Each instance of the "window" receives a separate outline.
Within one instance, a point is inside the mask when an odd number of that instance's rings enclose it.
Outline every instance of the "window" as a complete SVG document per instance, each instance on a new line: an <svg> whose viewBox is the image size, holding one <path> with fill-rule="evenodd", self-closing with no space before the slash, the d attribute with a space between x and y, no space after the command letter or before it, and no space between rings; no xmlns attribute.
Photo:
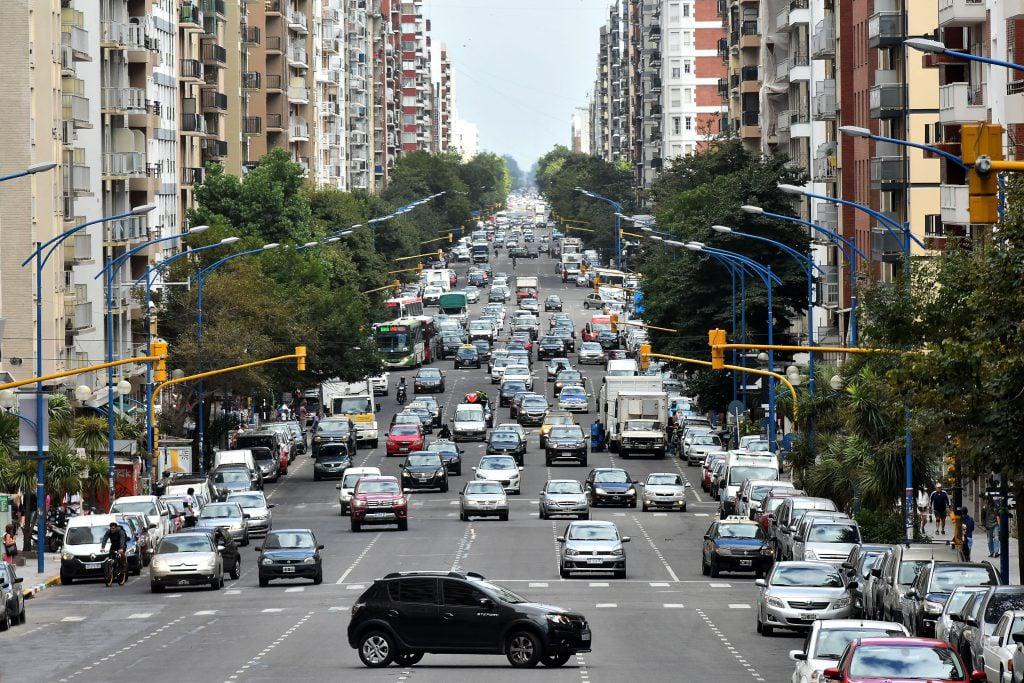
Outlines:
<svg viewBox="0 0 1024 683"><path fill-rule="evenodd" d="M694 101L694 88L684 88L685 97L685 101L692 104Z"/></svg>
<svg viewBox="0 0 1024 683"><path fill-rule="evenodd" d="M682 31L682 44L685 46L689 46L693 44L693 31Z"/></svg>
<svg viewBox="0 0 1024 683"><path fill-rule="evenodd" d="M672 127L674 135L679 135L681 132L681 118L677 116L672 118Z"/></svg>
<svg viewBox="0 0 1024 683"><path fill-rule="evenodd" d="M685 120L685 128L688 132L692 130L692 117L686 115Z"/></svg>
<svg viewBox="0 0 1024 683"><path fill-rule="evenodd" d="M432 604L436 602L436 580L432 578L407 578L392 583L391 585L398 584L399 594L398 601L409 603L417 603ZM394 589L392 588L392 596L394 599Z"/></svg>
<svg viewBox="0 0 1024 683"><path fill-rule="evenodd" d="M465 583L453 580L443 580L444 604L451 606L466 606L479 607L479 601L486 597L479 591Z"/></svg>
<svg viewBox="0 0 1024 683"><path fill-rule="evenodd" d="M693 71L693 60L686 59L688 60L684 60L684 72L687 74L691 74Z"/></svg>
<svg viewBox="0 0 1024 683"><path fill-rule="evenodd" d="M681 76L681 70L679 66L673 66L671 70L671 77L674 79L679 79ZM689 71L687 67L687 74Z"/></svg>

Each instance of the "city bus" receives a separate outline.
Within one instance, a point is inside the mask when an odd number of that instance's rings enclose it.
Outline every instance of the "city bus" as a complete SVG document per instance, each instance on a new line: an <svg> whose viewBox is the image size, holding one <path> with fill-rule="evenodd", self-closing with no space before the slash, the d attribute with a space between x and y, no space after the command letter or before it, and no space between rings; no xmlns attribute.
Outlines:
<svg viewBox="0 0 1024 683"><path fill-rule="evenodd" d="M386 300L386 304L388 311L394 318L415 317L421 316L425 313L421 297L397 297Z"/></svg>
<svg viewBox="0 0 1024 683"><path fill-rule="evenodd" d="M599 277L601 285L605 285L613 287L624 287L626 284L627 276L623 271L605 268L594 268L591 272L596 280Z"/></svg>
<svg viewBox="0 0 1024 683"><path fill-rule="evenodd" d="M379 323L374 326L374 333L377 346L383 357L385 366L389 368L401 368L418 367L427 361L424 328L427 323L414 317L403 317L387 322Z"/></svg>

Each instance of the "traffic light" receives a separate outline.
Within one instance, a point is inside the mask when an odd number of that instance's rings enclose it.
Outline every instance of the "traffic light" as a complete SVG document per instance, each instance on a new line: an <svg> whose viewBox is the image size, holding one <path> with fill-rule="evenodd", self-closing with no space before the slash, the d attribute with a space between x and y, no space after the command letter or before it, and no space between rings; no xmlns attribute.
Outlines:
<svg viewBox="0 0 1024 683"><path fill-rule="evenodd" d="M149 356L160 356L160 358L152 364L154 382L159 383L166 382L168 378L166 357L167 357L169 345L166 341L160 340L153 340L150 345Z"/></svg>
<svg viewBox="0 0 1024 683"><path fill-rule="evenodd" d="M449 232L447 236L448 238L448 242L451 243L453 242L453 233L451 232Z"/></svg>
<svg viewBox="0 0 1024 683"><path fill-rule="evenodd" d="M724 349L720 348L715 348L726 343L726 334L725 330L717 329L713 329L708 331L708 338L712 351L712 368L716 370L724 369L725 359Z"/></svg>
<svg viewBox="0 0 1024 683"><path fill-rule="evenodd" d="M611 328L613 332L618 332L618 315L613 312L610 317Z"/></svg>
<svg viewBox="0 0 1024 683"><path fill-rule="evenodd" d="M639 365L641 370L645 370L649 368L650 362L651 346L648 342L640 345L639 354Z"/></svg>
<svg viewBox="0 0 1024 683"><path fill-rule="evenodd" d="M396 279L392 282L393 289L399 290L401 286L401 284L400 280Z"/></svg>
<svg viewBox="0 0 1024 683"><path fill-rule="evenodd" d="M438 260L443 260L443 249L439 248L437 251L437 256Z"/></svg>
<svg viewBox="0 0 1024 683"><path fill-rule="evenodd" d="M991 171L991 161L1003 161L1002 142L1003 127L998 124L978 123L980 124L964 124L961 128L961 145L963 162L970 167L968 172L969 206L970 222L975 223L994 223L998 221L998 184L996 175Z"/></svg>
<svg viewBox="0 0 1024 683"><path fill-rule="evenodd" d="M424 267L422 263L418 263L416 267L416 271L421 273L423 271Z"/></svg>
<svg viewBox="0 0 1024 683"><path fill-rule="evenodd" d="M306 364L307 350L305 346L295 346L295 352L297 364L297 371L306 371Z"/></svg>

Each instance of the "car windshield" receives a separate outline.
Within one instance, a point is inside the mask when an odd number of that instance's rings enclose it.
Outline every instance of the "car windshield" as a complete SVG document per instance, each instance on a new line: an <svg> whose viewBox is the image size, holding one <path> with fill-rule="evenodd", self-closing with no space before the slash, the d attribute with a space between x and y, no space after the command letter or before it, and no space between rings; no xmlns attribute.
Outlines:
<svg viewBox="0 0 1024 683"><path fill-rule="evenodd" d="M954 588L961 586L973 586L994 585L994 579L987 566L969 566L957 565L949 566L937 565L933 571L930 592L952 592Z"/></svg>
<svg viewBox="0 0 1024 683"><path fill-rule="evenodd" d="M720 523L718 529L718 538L725 538L752 539L764 539L764 534L762 529L759 525L750 523L742 523L736 524Z"/></svg>
<svg viewBox="0 0 1024 683"><path fill-rule="evenodd" d="M603 470L595 473L594 480L595 482L606 483L628 483L630 479L627 473L621 470Z"/></svg>
<svg viewBox="0 0 1024 683"><path fill-rule="evenodd" d="M441 373L439 370L431 368L423 368L418 372L417 378L422 379L440 379Z"/></svg>
<svg viewBox="0 0 1024 683"><path fill-rule="evenodd" d="M762 501L768 493L777 485L773 483L771 484L764 484L752 486L749 495L749 499L756 501Z"/></svg>
<svg viewBox="0 0 1024 683"><path fill-rule="evenodd" d="M427 450L433 452L445 454L454 454L458 452L457 448L454 444L448 443L435 443L428 446Z"/></svg>
<svg viewBox="0 0 1024 683"><path fill-rule="evenodd" d="M849 667L850 678L864 679L939 680L961 680L965 677L959 659L951 648L918 646L910 647L872 645L859 647L853 653Z"/></svg>
<svg viewBox="0 0 1024 683"><path fill-rule="evenodd" d="M478 469L488 471L517 469L517 465L515 459L510 457L490 458L481 458Z"/></svg>
<svg viewBox="0 0 1024 683"><path fill-rule="evenodd" d="M361 481L357 483L356 493L400 493L400 489L398 483L393 481Z"/></svg>
<svg viewBox="0 0 1024 683"><path fill-rule="evenodd" d="M407 464L412 467L425 466L441 466L438 455L413 454L408 456L407 460Z"/></svg>
<svg viewBox="0 0 1024 683"><path fill-rule="evenodd" d="M393 436L411 436L419 434L419 430L415 424L396 424L391 430L390 434ZM421 419L417 416L411 415L410 417L418 421Z"/></svg>
<svg viewBox="0 0 1024 683"><path fill-rule="evenodd" d="M771 584L778 586L795 586L841 588L845 585L841 576L837 569L830 567L822 567L801 565L789 566L779 564L772 576Z"/></svg>
<svg viewBox="0 0 1024 683"><path fill-rule="evenodd" d="M869 638L899 637L904 635L903 631L898 629L864 628L824 628L819 632L812 658L838 660L850 642L857 639Z"/></svg>
<svg viewBox="0 0 1024 683"><path fill-rule="evenodd" d="M696 445L721 445L721 441L717 436L706 434L702 435L694 436L693 443Z"/></svg>
<svg viewBox="0 0 1024 683"><path fill-rule="evenodd" d="M258 508L266 506L266 501L262 494L254 493L245 493L243 494L234 494L228 497L229 502L237 503L245 509Z"/></svg>
<svg viewBox="0 0 1024 683"><path fill-rule="evenodd" d="M760 440L756 440L758 441L753 441L747 444L746 449L751 452L769 452L770 450L768 441Z"/></svg>
<svg viewBox="0 0 1024 683"><path fill-rule="evenodd" d="M912 584L922 569L930 563L930 560L903 560L900 564L898 575L898 584L905 586Z"/></svg>
<svg viewBox="0 0 1024 683"><path fill-rule="evenodd" d="M72 545L99 544L107 530L108 525L99 525L96 526L72 527L68 529L66 539L66 545Z"/></svg>
<svg viewBox="0 0 1024 683"><path fill-rule="evenodd" d="M522 403L523 407L534 408L540 408L547 409L547 402L545 399L538 397L525 397Z"/></svg>
<svg viewBox="0 0 1024 683"><path fill-rule="evenodd" d="M575 426L558 426L552 428L549 434L549 438L571 438L582 439L583 435L582 428Z"/></svg>
<svg viewBox="0 0 1024 683"><path fill-rule="evenodd" d="M312 534L308 532L298 531L292 532L272 532L268 534L263 545L264 549L311 549L315 547L315 540Z"/></svg>
<svg viewBox="0 0 1024 683"><path fill-rule="evenodd" d="M651 420L627 420L625 424L625 429L629 430L644 431L661 431L661 426L659 422Z"/></svg>
<svg viewBox="0 0 1024 683"><path fill-rule="evenodd" d="M506 430L493 432L490 438L490 442L493 444L510 445L518 445L520 441L519 435L515 432Z"/></svg>
<svg viewBox="0 0 1024 683"><path fill-rule="evenodd" d="M582 493L582 487L578 482L572 481L564 481L560 482L549 482L546 488L546 493L557 494L578 494Z"/></svg>
<svg viewBox="0 0 1024 683"><path fill-rule="evenodd" d="M729 476L728 484L731 486L737 486L750 479L770 479L778 476L778 469L770 467L742 466L732 466L729 471Z"/></svg>
<svg viewBox="0 0 1024 683"><path fill-rule="evenodd" d="M582 379L581 373L577 371L568 370L564 370L558 374L556 379L558 382L573 381L578 381Z"/></svg>
<svg viewBox="0 0 1024 683"><path fill-rule="evenodd" d="M598 351L598 352L602 350L600 344L596 342L584 342L580 347L580 351Z"/></svg>
<svg viewBox="0 0 1024 683"><path fill-rule="evenodd" d="M482 494L497 495L503 493L503 488L499 482L491 481L474 481L467 484L466 489L466 494Z"/></svg>
<svg viewBox="0 0 1024 683"><path fill-rule="evenodd" d="M244 471L240 470L223 470L215 473L214 478L214 483L250 483L250 476Z"/></svg>
<svg viewBox="0 0 1024 683"><path fill-rule="evenodd" d="M811 528L807 541L812 542L850 544L855 544L860 542L860 536L859 529L856 524L816 524Z"/></svg>
<svg viewBox="0 0 1024 683"><path fill-rule="evenodd" d="M1024 609L1024 592L1015 592L1000 593L996 593L991 596L985 610L984 620L988 624L995 624L999 619L1003 613L1009 610L1020 610Z"/></svg>
<svg viewBox="0 0 1024 683"><path fill-rule="evenodd" d="M349 433L349 425L347 421L324 421L319 424L317 432L320 434L327 435L343 435Z"/></svg>
<svg viewBox="0 0 1024 683"><path fill-rule="evenodd" d="M203 519L219 519L234 518L239 516L238 507L234 504L209 504L203 508L199 517Z"/></svg>
<svg viewBox="0 0 1024 683"><path fill-rule="evenodd" d="M565 425L574 424L572 416L562 415L548 415L545 419L544 424L549 425Z"/></svg>
<svg viewBox="0 0 1024 683"><path fill-rule="evenodd" d="M159 512L155 504L150 501L139 501L135 502L115 502L110 509L110 513L140 513L148 515L157 515Z"/></svg>
<svg viewBox="0 0 1024 683"><path fill-rule="evenodd" d="M669 485L682 486L681 478L678 475L670 474L653 474L648 477L646 484L651 485Z"/></svg>
<svg viewBox="0 0 1024 683"><path fill-rule="evenodd" d="M338 407L336 412L344 414L367 413L372 412L371 399L365 397L347 397L340 399L340 403L335 403Z"/></svg>
<svg viewBox="0 0 1024 683"><path fill-rule="evenodd" d="M161 542L157 550L157 554L179 553L186 552L210 552L214 550L213 542L208 536L195 534L197 535L177 536L173 536L165 537Z"/></svg>
<svg viewBox="0 0 1024 683"><path fill-rule="evenodd" d="M600 541L613 541L618 540L619 536L616 528L612 526L602 525L576 525L574 524L570 526L568 537L569 540Z"/></svg>

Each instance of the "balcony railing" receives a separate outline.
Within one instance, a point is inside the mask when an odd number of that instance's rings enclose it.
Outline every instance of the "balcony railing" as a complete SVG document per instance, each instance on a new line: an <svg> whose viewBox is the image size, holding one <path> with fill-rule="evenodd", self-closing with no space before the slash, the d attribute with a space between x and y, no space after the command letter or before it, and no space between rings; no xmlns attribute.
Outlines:
<svg viewBox="0 0 1024 683"><path fill-rule="evenodd" d="M83 95L71 93L62 93L62 120L72 122L75 128L82 128L89 127L89 98Z"/></svg>
<svg viewBox="0 0 1024 683"><path fill-rule="evenodd" d="M279 74L266 74L266 86L268 90L282 90L282 76Z"/></svg>
<svg viewBox="0 0 1024 683"><path fill-rule="evenodd" d="M884 11L877 11L868 18L868 43L870 47L887 47L899 44L903 41L903 13L897 10L888 10Z"/></svg>
<svg viewBox="0 0 1024 683"><path fill-rule="evenodd" d="M251 117L243 117L242 124L242 130L245 135L261 135L263 131L262 128L262 118L250 116Z"/></svg>
<svg viewBox="0 0 1024 683"><path fill-rule="evenodd" d="M92 304L89 302L75 304L71 309L66 311L65 320L65 328L72 330L84 330L93 327L92 316Z"/></svg>
<svg viewBox="0 0 1024 683"><path fill-rule="evenodd" d="M289 130L289 134L292 139L308 139L309 135L309 128L307 122L300 120L292 120Z"/></svg>
<svg viewBox="0 0 1024 683"><path fill-rule="evenodd" d="M987 114L984 89L984 85L975 85L965 82L955 82L940 87L939 121L943 123L967 123L987 120Z"/></svg>
<svg viewBox="0 0 1024 683"><path fill-rule="evenodd" d="M130 177L146 177L145 155L140 152L115 152L103 154L103 175L107 176Z"/></svg>
<svg viewBox="0 0 1024 683"><path fill-rule="evenodd" d="M742 111L742 125L747 126L758 126L760 123L759 111L755 110Z"/></svg>
<svg viewBox="0 0 1024 683"><path fill-rule="evenodd" d="M823 143L818 146L812 166L812 179L819 182L834 182L837 178L838 172L837 145L835 141Z"/></svg>
<svg viewBox="0 0 1024 683"><path fill-rule="evenodd" d="M226 16L226 0L203 0L202 4L204 12L207 14L216 14L223 18Z"/></svg>
<svg viewBox="0 0 1024 683"><path fill-rule="evenodd" d="M102 109L133 112L136 113L145 112L147 108L146 105L145 92L143 89L130 87L126 88L110 87L105 87L102 91Z"/></svg>
<svg viewBox="0 0 1024 683"><path fill-rule="evenodd" d="M288 98L290 101L301 102L309 102L309 89L302 86L290 86L288 90Z"/></svg>
<svg viewBox="0 0 1024 683"><path fill-rule="evenodd" d="M228 108L228 99L226 95L210 89L202 90L202 105L205 112L213 111L218 112L226 112Z"/></svg>
<svg viewBox="0 0 1024 683"><path fill-rule="evenodd" d="M873 86L869 91L869 113L872 118L888 118L901 115L905 108L904 103L904 85L900 83L887 83Z"/></svg>
<svg viewBox="0 0 1024 683"><path fill-rule="evenodd" d="M823 201L816 203L816 214L814 222L822 227L832 231L837 231L839 226L838 217L838 205L828 202Z"/></svg>
<svg viewBox="0 0 1024 683"><path fill-rule="evenodd" d="M839 270L837 265L833 264L826 264L818 266L823 271L817 282L817 301L819 305L828 308L833 308L839 305Z"/></svg>
<svg viewBox="0 0 1024 683"><path fill-rule="evenodd" d="M813 111L815 120L831 120L836 117L838 110L838 105L836 95L836 83L834 79L826 79L821 81L816 81L815 93L813 97Z"/></svg>
<svg viewBox="0 0 1024 683"><path fill-rule="evenodd" d="M227 142L220 140L207 138L202 141L203 157L213 159L219 159L227 156L228 150Z"/></svg>
<svg viewBox="0 0 1024 683"><path fill-rule="evenodd" d="M148 222L145 216L131 216L123 218L105 222L105 241L110 242L118 242L135 241L147 238L149 234Z"/></svg>
<svg viewBox="0 0 1024 683"><path fill-rule="evenodd" d="M289 8L287 18L288 28L299 33L307 33L307 19L304 13Z"/></svg>
<svg viewBox="0 0 1024 683"><path fill-rule="evenodd" d="M242 72L241 85L243 90L256 91L261 90L261 84L262 74L259 72L254 71L250 72Z"/></svg>
<svg viewBox="0 0 1024 683"><path fill-rule="evenodd" d="M204 76L204 69L203 65L200 61L193 59L179 59L179 78L183 79L202 80Z"/></svg>
<svg viewBox="0 0 1024 683"><path fill-rule="evenodd" d="M90 170L87 165L79 163L70 163L66 162L62 164L63 178L63 185L65 193L71 195L78 195L89 194L92 190L90 180Z"/></svg>
<svg viewBox="0 0 1024 683"><path fill-rule="evenodd" d="M261 31L259 27L243 25L241 31L241 40L242 44L250 46L258 46L261 42Z"/></svg>
<svg viewBox="0 0 1024 683"><path fill-rule="evenodd" d="M268 35L266 38L266 52L282 52L282 40L280 36Z"/></svg>
<svg viewBox="0 0 1024 683"><path fill-rule="evenodd" d="M282 115L278 113L268 113L266 119L267 117L267 128L269 129L282 130Z"/></svg>
<svg viewBox="0 0 1024 683"><path fill-rule="evenodd" d="M84 27L84 16L82 12L67 8L63 8L61 16L62 22L62 45L69 47L72 51L75 60L86 60L91 59L89 49L89 33Z"/></svg>
<svg viewBox="0 0 1024 683"><path fill-rule="evenodd" d="M202 61L206 64L221 68L225 66L227 53L225 48L212 42L204 42L202 45Z"/></svg>
<svg viewBox="0 0 1024 683"><path fill-rule="evenodd" d="M201 114L193 113L182 113L181 118L181 131L186 133L205 134L206 132L205 118Z"/></svg>
<svg viewBox="0 0 1024 683"><path fill-rule="evenodd" d="M835 57L836 36L833 15L830 14L816 24L814 32L811 39L810 55L812 59L829 59Z"/></svg>
<svg viewBox="0 0 1024 683"><path fill-rule="evenodd" d="M883 143L878 143L876 147L876 155L870 159L870 177L872 189L886 189L906 183L905 165L904 160L901 156L892 154L892 150L883 149Z"/></svg>
<svg viewBox="0 0 1024 683"><path fill-rule="evenodd" d="M965 225L970 223L970 200L969 187L965 185L948 185L942 184L940 188L940 207L942 223Z"/></svg>
<svg viewBox="0 0 1024 683"><path fill-rule="evenodd" d="M288 60L291 64L305 66L308 64L307 55L305 48L299 47L293 47L289 52Z"/></svg>
<svg viewBox="0 0 1024 683"><path fill-rule="evenodd" d="M205 169L201 167L187 167L183 169L182 181L182 185L187 186L192 186L200 184L204 181L205 175Z"/></svg>
<svg viewBox="0 0 1024 683"><path fill-rule="evenodd" d="M179 26L198 28L202 26L204 18L203 13L197 3L191 0L183 0L179 9Z"/></svg>

